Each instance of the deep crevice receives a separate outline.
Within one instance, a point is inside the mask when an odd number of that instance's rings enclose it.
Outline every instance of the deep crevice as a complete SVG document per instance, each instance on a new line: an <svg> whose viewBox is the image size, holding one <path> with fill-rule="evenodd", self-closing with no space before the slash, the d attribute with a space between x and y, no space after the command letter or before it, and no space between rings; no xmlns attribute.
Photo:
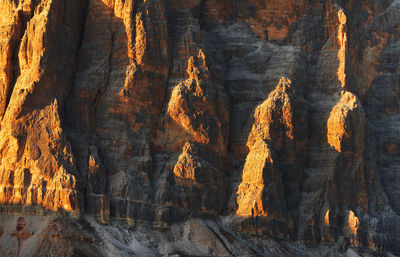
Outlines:
<svg viewBox="0 0 400 257"><path fill-rule="evenodd" d="M92 125L96 125L95 119L94 117L98 111L102 98L107 90L109 86L111 75L113 68L112 62L114 49L115 39L115 34L109 26L108 28L107 28L111 36L110 46L110 50L109 54L107 58L107 71L108 69L106 80L103 86L100 90L98 90L94 100L93 102L94 108L93 106L93 111L90 115L90 119L94 122L93 123ZM96 136L97 138L97 133Z"/></svg>
<svg viewBox="0 0 400 257"><path fill-rule="evenodd" d="M73 94L75 86L75 82L78 69L78 65L79 55L80 55L83 44L85 31L86 31L86 23L87 19L89 2L87 0L83 1L80 2L83 2L84 7L82 7L82 14L83 12L81 26L77 50L75 54L75 60L74 75L70 84L71 86L65 100L66 103L69 103L72 98L73 98ZM65 115L64 119L61 120L65 123L66 123L67 127L69 127L71 121L69 115L70 117L70 114L68 108L66 108L70 105L68 104L64 104L63 108L63 112Z"/></svg>

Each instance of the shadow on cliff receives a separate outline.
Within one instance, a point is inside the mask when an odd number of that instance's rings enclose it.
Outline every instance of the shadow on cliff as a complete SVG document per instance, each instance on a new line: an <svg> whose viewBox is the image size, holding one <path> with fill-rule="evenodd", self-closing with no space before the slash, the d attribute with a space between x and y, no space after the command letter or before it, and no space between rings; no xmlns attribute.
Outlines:
<svg viewBox="0 0 400 257"><path fill-rule="evenodd" d="M248 152L241 175L241 180L230 201L230 212L242 220L234 223L239 230L257 234L265 234L280 238L300 239L313 244L323 241L336 242L339 236L344 234L350 244L357 246L362 243L364 235L359 217L368 210L368 200L364 158L365 116L360 104L353 94L346 92L326 114L322 126L311 133L307 127L307 118L302 118L296 121L303 114L294 112L304 108L303 101L295 102L296 96L292 94L285 96L286 91L281 92L278 88L271 93L266 101L255 108L248 122L253 126L247 141ZM318 153L325 163L318 164L306 150L310 146L309 140L321 148ZM306 194L315 194L315 199ZM306 131L298 130L304 126ZM312 201L307 204L307 199Z"/></svg>
<svg viewBox="0 0 400 257"><path fill-rule="evenodd" d="M89 213L106 211L112 216L120 218L137 218L138 212L135 208L154 199L154 194L150 180L152 164L152 153L149 139L157 123L162 107L169 69L167 59L167 32L163 1L127 1L123 3L103 0L90 0L89 7L82 43L79 56L74 88L68 100L67 114L68 132L76 159L78 168L82 172L82 185L88 185L85 198L92 203L86 203ZM141 218L148 219L147 211ZM91 152L97 152L95 157Z"/></svg>
<svg viewBox="0 0 400 257"><path fill-rule="evenodd" d="M289 78L282 77L275 89L270 92L266 100L254 108L246 126L251 127L246 144L248 151L244 164L241 176L241 181L230 201L230 211L243 220L239 222L240 230L261 235L265 234L284 239L296 237L297 208L300 200L299 194L302 181L302 170L305 164L305 154L307 133L308 107L307 103L302 96L302 90L296 89Z"/></svg>

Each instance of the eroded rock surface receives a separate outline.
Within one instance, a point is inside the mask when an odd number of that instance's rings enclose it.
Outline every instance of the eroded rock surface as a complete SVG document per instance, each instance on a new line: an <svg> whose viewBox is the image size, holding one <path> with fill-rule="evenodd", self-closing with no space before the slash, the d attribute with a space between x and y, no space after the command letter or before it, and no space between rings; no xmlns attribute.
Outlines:
<svg viewBox="0 0 400 257"><path fill-rule="evenodd" d="M1 227L0 242L10 241L17 248L0 246L4 254L26 256L29 246L36 246L33 256L81 254L90 240L108 241L93 233L110 233L106 225L116 220L133 227L141 223L173 231L176 240L165 245L164 251L153 247L121 247L123 254L242 255L307 255L297 243L315 247L324 242L332 254L353 254L350 246L360 252L400 254L400 165L399 108L400 2L396 0L367 1L293 0L277 1L151 0L1 0L0 6L0 212L19 214L15 228ZM90 232L65 218L38 222L44 226L29 225L32 218L23 218L26 213L34 215L69 214L75 217L88 214L96 219ZM120 225L109 237L115 248L127 233ZM80 231L87 232L79 245L70 242ZM253 243L239 243L234 230ZM93 250L92 255L111 255L98 247ZM269 237L288 240L284 248ZM153 235L155 242L163 242L165 234ZM218 225L209 220L224 217Z"/></svg>
<svg viewBox="0 0 400 257"><path fill-rule="evenodd" d="M25 206L29 209L39 206L56 211L60 208L69 211L79 210L81 204L79 199L77 179L78 171L76 167L70 144L62 127L63 106L69 93L75 70L75 54L78 50L85 9L85 1L50 1L3 1L1 11L5 30L1 29L9 38L2 42L10 41L2 47L1 55L5 55L4 66L5 75L1 87L4 93L1 97L2 106L1 117L0 145L1 159L0 167L1 175L1 200L2 206L10 211L20 210Z"/></svg>

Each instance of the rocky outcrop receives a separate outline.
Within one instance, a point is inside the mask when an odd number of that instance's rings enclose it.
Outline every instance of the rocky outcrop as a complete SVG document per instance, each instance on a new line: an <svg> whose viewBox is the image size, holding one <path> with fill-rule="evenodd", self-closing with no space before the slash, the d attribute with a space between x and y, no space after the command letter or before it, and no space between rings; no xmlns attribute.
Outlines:
<svg viewBox="0 0 400 257"><path fill-rule="evenodd" d="M169 99L164 109L154 142L156 154L156 162L160 169L156 169L154 179L157 189L155 201L167 207L159 207L158 213L171 213L170 216L179 216L184 218L188 215L199 215L198 211L208 214L218 215L222 211L225 202L228 186L224 163L227 153L229 129L229 101L222 84L222 76L218 72L218 68L204 50L204 40L198 23L188 11L178 11L177 16L178 20L173 34L177 41L173 56L173 63L169 85L167 90ZM162 214L160 219L166 221L179 219ZM166 211L172 207L183 211ZM167 164L163 163L167 157ZM181 212L180 216L176 212Z"/></svg>
<svg viewBox="0 0 400 257"><path fill-rule="evenodd" d="M95 146L98 150L97 162L101 163L104 169L106 185L99 193L87 192L93 204L89 209L101 216L109 212L114 217L127 218L131 219L136 218L137 207L145 213L151 211L145 203L151 201L154 191L151 185L152 156L150 146L150 138L156 126L162 108L169 67L168 60L168 45L167 16L164 1L146 1L141 3L130 1L107 1L93 0L88 3L87 17L78 59L78 63L73 90L69 99L67 111L67 129L77 161L83 184L92 179L92 164L91 147Z"/></svg>
<svg viewBox="0 0 400 257"><path fill-rule="evenodd" d="M365 186L364 165L364 160L363 155L365 148L364 144L365 140L365 131L366 127L365 114L360 102L359 102L354 94L346 92L341 98L337 105L333 108L328 119L327 126L327 139L328 143L337 153L333 179L336 180L335 187L335 195L331 196L333 201L344 203L336 205L353 206L362 206L364 210L368 210L368 199ZM355 196L356 202L352 202L350 195Z"/></svg>
<svg viewBox="0 0 400 257"><path fill-rule="evenodd" d="M127 255L177 254L188 255L271 255L282 256L314 254L300 249L306 244L333 255L352 254L351 246L359 252L400 254L400 225L399 126L399 45L400 2L396 0L368 1L305 1L127 0L2 0L0 8L0 212L18 214L9 227L0 217L0 250L9 255L26 256L29 243L38 247L33 254L68 255L80 254L89 242L113 240L112 246ZM152 230L135 236L149 237L165 248L144 247L131 240L132 247L118 243L125 235L122 223L131 227L150 226L169 230L164 234ZM48 217L27 217L26 213L37 215L58 214L60 218L38 222L41 226L31 225L34 220ZM91 255L114 255L97 244ZM63 215L68 213L75 217L88 215L97 219L71 220ZM70 242L83 230L86 238L76 244ZM4 248L8 241L18 247ZM119 224L110 232L109 223ZM241 242L236 232L249 241ZM321 241L329 247L322 250ZM286 241L275 242L271 237Z"/></svg>
<svg viewBox="0 0 400 257"><path fill-rule="evenodd" d="M300 187L302 183L302 175L305 164L307 136L308 109L307 104L302 95L297 93L295 88L290 79L281 78L277 87L269 96L267 100L256 108L254 112L254 120L247 144L249 151L244 165L242 179L237 191L237 207L236 215L244 217L259 218L264 217L268 220L277 220L286 224L289 231L294 229L293 221L297 219L297 210L299 202ZM255 224L256 229L263 230L261 225ZM287 236L283 232L282 237ZM289 210L293 215L291 216Z"/></svg>
<svg viewBox="0 0 400 257"><path fill-rule="evenodd" d="M9 15L2 18L2 22L10 22L5 27L11 29L8 34L10 44L5 45L1 52L5 57L4 69L6 74L2 83L2 100L0 142L1 161L0 165L1 177L1 202L4 209L8 211L21 211L21 207L33 208L37 206L56 211L60 209L71 211L80 209L80 203L76 176L78 172L75 166L70 145L62 128L62 110L74 75L75 59L75 53L78 48L85 7L83 2L77 1L66 4L62 1L49 1L40 2L24 1L5 1L2 5L2 12ZM68 42L60 38L67 37Z"/></svg>

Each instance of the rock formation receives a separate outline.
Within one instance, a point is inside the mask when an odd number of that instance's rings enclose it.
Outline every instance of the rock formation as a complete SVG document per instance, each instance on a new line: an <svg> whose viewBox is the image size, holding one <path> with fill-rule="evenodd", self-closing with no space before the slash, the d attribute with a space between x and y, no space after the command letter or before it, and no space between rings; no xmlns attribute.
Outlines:
<svg viewBox="0 0 400 257"><path fill-rule="evenodd" d="M52 1L3 1L2 6L2 32L6 34L6 38L2 43L2 65L4 72L2 82L2 101L0 140L1 161L0 165L1 177L1 202L4 209L11 211L21 211L21 207L33 208L39 206L56 211L61 208L68 211L81 210L76 175L78 174L70 144L66 137L66 133L62 126L62 110L69 92L75 70L76 52L78 51L81 31L85 9L85 3L80 1L69 1L67 5L64 1Z"/></svg>
<svg viewBox="0 0 400 257"><path fill-rule="evenodd" d="M257 255L286 256L373 254L400 255L400 97L399 93L400 37L400 2L396 0L365 1L301 0L234 0L1 0L0 8L0 255L9 256L139 255L146 256L175 254L194 256L252 256Z"/></svg>
<svg viewBox="0 0 400 257"><path fill-rule="evenodd" d="M238 208L235 215L254 218L259 216L267 219L278 220L293 230L293 220L297 219L297 212L302 181L302 171L305 166L308 118L308 105L302 95L298 95L291 80L286 78L281 78L278 85L274 91L270 93L267 100L256 108L254 112L254 120L247 144L249 150L242 174L242 179L237 191L237 202ZM262 225L256 224L258 231ZM293 214L291 217L289 210ZM286 233L281 236L286 237Z"/></svg>

